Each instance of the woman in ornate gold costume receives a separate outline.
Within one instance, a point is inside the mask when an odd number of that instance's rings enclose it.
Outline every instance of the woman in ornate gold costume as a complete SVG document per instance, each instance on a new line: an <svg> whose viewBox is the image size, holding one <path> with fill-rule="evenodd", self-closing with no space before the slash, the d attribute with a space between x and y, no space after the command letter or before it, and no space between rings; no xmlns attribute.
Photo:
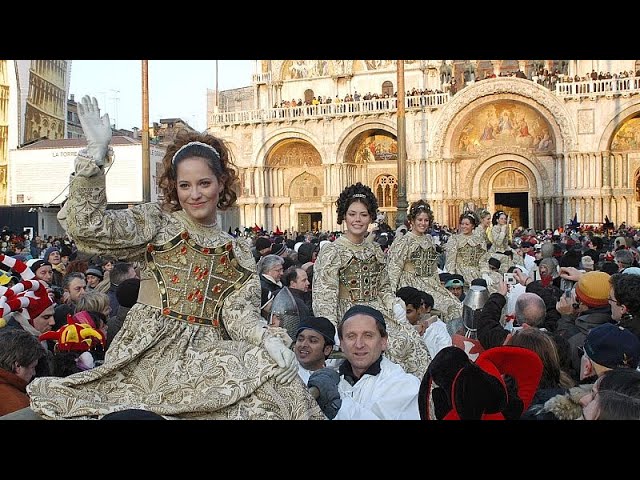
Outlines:
<svg viewBox="0 0 640 480"><path fill-rule="evenodd" d="M146 203L124 210L106 210L105 165L111 135L108 114L101 117L96 100L84 97L78 107L80 118L89 146L78 155L67 202L59 215L60 221L82 251L97 254L109 253L127 261L140 260L144 261L138 302L131 309L121 329L112 341L103 365L65 378L42 377L29 385L31 409L45 419L76 418L99 418L111 412L133 408L148 410L168 418L197 419L325 419L323 414L297 374L298 367L295 355L288 347L291 341L283 328L265 326L259 313L260 286L250 246L244 239L236 239L220 229L216 222L218 209L223 210L235 203L237 174L228 149L222 141L208 134L181 133L168 148L164 157L160 186L164 194L164 203Z"/></svg>
<svg viewBox="0 0 640 480"><path fill-rule="evenodd" d="M391 287L394 292L405 286L411 286L428 293L434 297L434 307L443 313L443 320L447 322L462 316L462 303L448 290L441 283L438 275L437 262L438 253L432 237L427 232L433 220L433 214L431 208L425 200L420 200L411 204L408 215L411 226L410 232L394 240L387 254L387 261L388 271Z"/></svg>
<svg viewBox="0 0 640 480"><path fill-rule="evenodd" d="M511 266L515 264L513 257L514 253L511 247L512 236L511 227L509 223L510 218L504 211L500 210L495 213L492 218L492 225L488 232L489 241L491 244L489 251L493 257L498 259L501 263L500 272L505 273Z"/></svg>
<svg viewBox="0 0 640 480"><path fill-rule="evenodd" d="M422 378L429 363L428 351L414 327L407 321L404 302L395 296L387 275L385 256L379 245L366 239L368 228L376 217L378 206L377 199L369 187L359 182L344 189L336 203L337 224L346 223L347 231L333 242L327 244L321 248L314 266L314 279L312 287L313 308L315 315L326 317L336 326L346 311L354 305L361 304L368 305L382 312L386 320L389 339L386 354L392 361L401 365L407 372Z"/></svg>
<svg viewBox="0 0 640 480"><path fill-rule="evenodd" d="M490 230L492 217L490 212L487 209L481 208L474 213L478 220L478 223L474 230L474 234L476 234L483 238L488 245L491 242L489 238L489 234Z"/></svg>
<svg viewBox="0 0 640 480"><path fill-rule="evenodd" d="M487 264L489 256L488 255L485 237L474 232L478 222L476 215L471 212L466 212L461 215L459 221L459 232L451 236L445 245L446 260L445 261L445 270L450 273L455 273L463 275L467 288L471 283L474 279L482 277L481 267Z"/></svg>

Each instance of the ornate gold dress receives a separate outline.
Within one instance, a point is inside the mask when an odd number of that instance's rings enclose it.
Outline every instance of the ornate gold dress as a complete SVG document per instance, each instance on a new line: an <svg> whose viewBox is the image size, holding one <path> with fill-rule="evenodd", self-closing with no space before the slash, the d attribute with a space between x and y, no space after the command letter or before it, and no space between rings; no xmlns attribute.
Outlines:
<svg viewBox="0 0 640 480"><path fill-rule="evenodd" d="M464 277L466 286L469 286L473 280L482 276L480 267L488 262L489 255L487 251L485 236L474 231L469 235L465 235L461 233L457 233L451 236L445 245L445 270L450 273L455 273L460 274Z"/></svg>
<svg viewBox="0 0 640 480"><path fill-rule="evenodd" d="M396 238L387 252L387 261L388 275L393 293L403 286L411 286L428 293L434 297L434 307L443 313L443 321L448 322L454 318L462 317L462 303L440 283L437 267L437 252L432 236L428 234L418 235L410 231L400 238Z"/></svg>
<svg viewBox="0 0 640 480"><path fill-rule="evenodd" d="M510 242L511 233L508 225L502 225L499 224L493 225L489 228L489 241L491 244L489 251L492 257L496 258L501 262L500 271L501 273L505 273L511 266L515 264L512 258L504 254L504 252L511 251Z"/></svg>
<svg viewBox="0 0 640 480"><path fill-rule="evenodd" d="M28 386L32 410L46 419L76 418L98 418L105 414L127 408L143 408L171 418L194 419L325 419L324 415L300 378L287 385L276 384L274 377L279 367L262 346L262 341L273 334L290 341L283 328L264 328L259 312L260 286L249 244L213 227L194 224L183 211L164 213L157 204L144 204L125 210L105 210L106 203L104 174L89 177L76 177L70 188L69 198L59 218L82 252L109 253L121 259L143 261L139 301L131 309L121 329L110 345L103 365L64 378L44 377L35 379Z"/></svg>
<svg viewBox="0 0 640 480"><path fill-rule="evenodd" d="M314 315L327 317L336 326L350 306L358 304L368 305L382 312L387 323L388 339L387 357L404 368L406 372L422 378L430 361L428 351L414 327L408 321L398 322L393 315L393 304L396 298L389 282L384 254L377 244L366 241L360 244L354 244L344 236L340 236L334 241L322 247L315 262L312 289Z"/></svg>

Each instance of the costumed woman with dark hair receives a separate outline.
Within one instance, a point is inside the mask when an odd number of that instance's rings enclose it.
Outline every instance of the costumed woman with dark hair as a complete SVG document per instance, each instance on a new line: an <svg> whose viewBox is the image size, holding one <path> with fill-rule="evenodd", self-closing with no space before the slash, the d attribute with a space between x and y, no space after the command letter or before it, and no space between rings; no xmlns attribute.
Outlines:
<svg viewBox="0 0 640 480"><path fill-rule="evenodd" d="M513 258L514 253L511 248L512 234L510 223L510 218L504 211L500 210L495 213L492 218L492 225L488 231L488 237L490 244L489 251L493 257L497 259L501 262L500 271L502 273L506 272L511 266L515 264Z"/></svg>
<svg viewBox="0 0 640 480"><path fill-rule="evenodd" d="M377 199L369 187L359 182L344 189L336 202L337 224L346 223L347 231L333 242L327 244L321 248L314 266L314 278L312 289L314 314L328 318L336 326L346 311L354 305L368 305L382 312L386 319L389 338L386 354L388 358L402 366L406 372L422 378L429 363L428 351L414 327L407 320L404 302L396 297L389 281L384 254L377 244L366 240L368 228L376 217L378 206Z"/></svg>
<svg viewBox="0 0 640 480"><path fill-rule="evenodd" d="M291 340L283 328L266 326L259 313L260 285L250 244L223 231L217 223L218 211L232 206L236 200L237 171L228 148L223 141L205 133L180 132L166 150L160 183L165 203L146 203L124 210L107 210L105 177L112 157L107 152L112 133L108 115L100 116L97 100L84 97L78 107L78 114L89 145L78 153L67 202L57 217L82 251L95 254L111 254L120 259L143 262L138 301L129 311L122 327L107 350L104 365L63 378L43 377L28 386L32 411L47 419L99 418L112 412L134 408L144 409L169 418L188 419L325 419L319 407L298 375L298 363L290 346Z"/></svg>
<svg viewBox="0 0 640 480"><path fill-rule="evenodd" d="M464 212L459 219L459 232L451 236L445 246L446 257L445 264L445 272L463 275L467 288L473 280L482 277L480 266L486 264L489 258L487 250L486 240L481 235L473 233L478 224L478 218L471 212Z"/></svg>
<svg viewBox="0 0 640 480"><path fill-rule="evenodd" d="M387 267L392 291L396 292L400 287L411 286L428 293L434 297L434 308L443 313L443 321L447 322L462 316L462 303L448 290L441 283L438 275L437 262L438 253L432 236L427 232L433 221L433 213L428 203L422 199L411 204L408 214L411 230L401 237L394 240L387 254Z"/></svg>

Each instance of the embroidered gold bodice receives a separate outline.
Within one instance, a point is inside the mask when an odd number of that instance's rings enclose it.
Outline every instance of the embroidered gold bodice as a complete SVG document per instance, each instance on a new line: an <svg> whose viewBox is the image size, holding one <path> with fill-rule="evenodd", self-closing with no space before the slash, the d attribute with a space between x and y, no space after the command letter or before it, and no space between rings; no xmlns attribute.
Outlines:
<svg viewBox="0 0 640 480"><path fill-rule="evenodd" d="M347 298L354 302L369 302L378 297L379 291L379 276L383 266L374 255L362 260L352 257L347 266L339 270L340 291L338 295L342 298Z"/></svg>
<svg viewBox="0 0 640 480"><path fill-rule="evenodd" d="M229 294L242 287L251 275L250 271L240 265L234 255L232 243L230 242L214 248L204 247L196 243L185 231L161 245L149 244L146 253L147 268L155 278L159 293L160 307L164 315L184 321L224 328L221 319L221 312L224 300Z"/></svg>
<svg viewBox="0 0 640 480"><path fill-rule="evenodd" d="M434 275L437 271L437 257L438 255L436 249L432 247L428 248L419 248L410 253L409 257L405 263L404 268L405 271L413 271L417 276L426 277Z"/></svg>

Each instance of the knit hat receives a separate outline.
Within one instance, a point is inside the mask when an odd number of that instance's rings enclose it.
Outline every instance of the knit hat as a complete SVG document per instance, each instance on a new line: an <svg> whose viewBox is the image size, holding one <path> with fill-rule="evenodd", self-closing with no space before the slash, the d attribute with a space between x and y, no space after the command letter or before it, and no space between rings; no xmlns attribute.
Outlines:
<svg viewBox="0 0 640 480"><path fill-rule="evenodd" d="M46 249L42 259L48 262L50 254L56 251L59 253L60 253L60 249L59 248L55 246L52 246Z"/></svg>
<svg viewBox="0 0 640 480"><path fill-rule="evenodd" d="M101 279L101 281L104 277L102 270L98 267L90 267L85 271L85 275L92 275L97 277Z"/></svg>
<svg viewBox="0 0 640 480"><path fill-rule="evenodd" d="M489 257L488 263L490 266L496 269L500 269L501 263L497 258L493 257L491 257L490 259Z"/></svg>
<svg viewBox="0 0 640 480"><path fill-rule="evenodd" d="M38 280L23 280L10 288L0 287L0 318L11 312L21 311L27 315L29 322L38 316L45 310L52 305L54 305L53 295L48 292L47 284Z"/></svg>
<svg viewBox="0 0 640 480"><path fill-rule="evenodd" d="M296 332L295 337L297 337L300 332L306 329L311 329L321 334L325 339L327 343L333 345L335 341L336 328L331 321L324 317L307 317L300 325Z"/></svg>
<svg viewBox="0 0 640 480"><path fill-rule="evenodd" d="M285 244L283 243L275 243L271 245L271 254L279 255L283 255L285 252L287 248Z"/></svg>
<svg viewBox="0 0 640 480"><path fill-rule="evenodd" d="M601 271L591 271L582 275L576 285L575 290L577 298L583 303L590 307L599 307L608 305L608 300L610 289L609 279L610 275Z"/></svg>
<svg viewBox="0 0 640 480"><path fill-rule="evenodd" d="M587 356L593 361L608 368L615 368L622 367L637 368L640 358L640 340L637 336L627 329L609 323L605 323L590 330L585 340L584 346L584 350Z"/></svg>
<svg viewBox="0 0 640 480"><path fill-rule="evenodd" d="M267 248L271 248L272 243L268 237L258 237L255 242L256 250L260 251Z"/></svg>
<svg viewBox="0 0 640 480"><path fill-rule="evenodd" d="M354 316L360 314L368 315L375 319L377 323L381 324L386 330L386 323L384 319L383 314L378 310L372 307L365 305L354 305L346 311L342 318L341 323Z"/></svg>

